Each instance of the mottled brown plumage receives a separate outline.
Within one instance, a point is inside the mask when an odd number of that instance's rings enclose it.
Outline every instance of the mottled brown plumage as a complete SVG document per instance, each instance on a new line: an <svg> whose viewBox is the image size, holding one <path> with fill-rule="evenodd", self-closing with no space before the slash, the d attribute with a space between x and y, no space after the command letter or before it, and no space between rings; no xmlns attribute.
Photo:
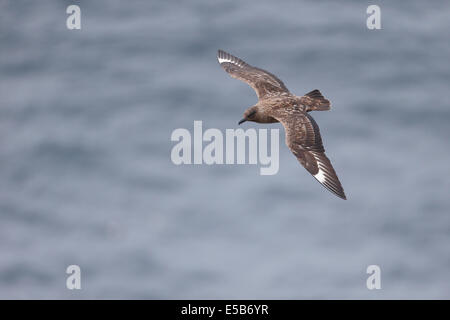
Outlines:
<svg viewBox="0 0 450 320"><path fill-rule="evenodd" d="M325 154L319 128L316 122L307 112L312 111L322 111L329 110L331 106L330 102L322 96L319 90L314 90L301 97L291 94L282 81L272 74L264 70L251 66L242 60L219 49L217 57L221 66L233 77L243 81L250 85L255 91L258 97L258 103L244 111L244 117L239 123L250 121L261 123L270 123L279 122L284 126L286 133L286 144L304 167L326 188L342 199L346 199L344 191L330 161Z"/></svg>

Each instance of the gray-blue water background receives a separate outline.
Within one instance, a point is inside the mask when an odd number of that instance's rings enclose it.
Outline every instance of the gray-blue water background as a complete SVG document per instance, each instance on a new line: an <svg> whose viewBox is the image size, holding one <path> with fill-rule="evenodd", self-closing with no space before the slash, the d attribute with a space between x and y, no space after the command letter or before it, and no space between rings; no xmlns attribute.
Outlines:
<svg viewBox="0 0 450 320"><path fill-rule="evenodd" d="M380 1L382 30L366 29L368 1L99 1L0 1L0 298L369 298L450 298L450 92L450 3L446 1ZM202 120L204 128L236 128L244 110L257 101L249 86L229 77L217 63L216 52L219 47L279 76L291 91L300 95L318 87L333 103L332 111L312 114L321 128L324 144L349 198L344 202L325 190L303 169L284 144L284 135L280 135L280 169L277 175L260 177L257 165L175 166L170 159L172 130L180 127L192 130L193 120ZM82 271L82 290L66 290L66 266L78 264ZM382 290L366 289L366 268L373 263L381 267ZM66 29L66 7L71 4L80 5L82 30ZM262 125L247 123L244 128L281 128L280 124Z"/></svg>

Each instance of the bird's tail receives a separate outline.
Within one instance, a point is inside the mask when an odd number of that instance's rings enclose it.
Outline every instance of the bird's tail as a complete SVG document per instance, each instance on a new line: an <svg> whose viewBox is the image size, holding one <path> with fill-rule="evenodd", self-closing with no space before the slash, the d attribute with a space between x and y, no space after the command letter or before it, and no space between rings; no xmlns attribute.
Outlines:
<svg viewBox="0 0 450 320"><path fill-rule="evenodd" d="M306 94L305 93L306 101L307 100L305 104L307 107L307 111L326 111L331 109L331 104L329 100L323 97L323 96L319 90L316 89Z"/></svg>

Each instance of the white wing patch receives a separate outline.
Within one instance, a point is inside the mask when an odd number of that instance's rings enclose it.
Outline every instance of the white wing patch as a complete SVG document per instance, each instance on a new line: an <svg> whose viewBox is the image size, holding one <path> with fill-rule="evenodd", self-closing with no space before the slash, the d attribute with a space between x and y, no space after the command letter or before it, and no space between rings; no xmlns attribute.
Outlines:
<svg viewBox="0 0 450 320"><path fill-rule="evenodd" d="M321 183L323 183L326 181L327 177L326 177L324 169L326 168L325 165L320 162L320 158L315 155L315 153L313 153L313 155L317 162L318 166L318 173L313 176Z"/></svg>
<svg viewBox="0 0 450 320"><path fill-rule="evenodd" d="M235 64L233 60L225 58L219 57L218 58L219 63L227 62Z"/></svg>
<svg viewBox="0 0 450 320"><path fill-rule="evenodd" d="M346 200L346 197L338 178L334 171L330 162L324 153L320 152L312 151L311 153L316 161L318 172L313 175L315 179L319 181L323 186L341 198Z"/></svg>
<svg viewBox="0 0 450 320"><path fill-rule="evenodd" d="M217 57L220 64L225 63L231 63L237 66L242 67L246 64L241 60L223 51L219 50L218 53Z"/></svg>
<svg viewBox="0 0 450 320"><path fill-rule="evenodd" d="M323 183L327 180L326 179L324 172L320 167L320 164L319 166L319 170L317 174L313 176L320 182Z"/></svg>

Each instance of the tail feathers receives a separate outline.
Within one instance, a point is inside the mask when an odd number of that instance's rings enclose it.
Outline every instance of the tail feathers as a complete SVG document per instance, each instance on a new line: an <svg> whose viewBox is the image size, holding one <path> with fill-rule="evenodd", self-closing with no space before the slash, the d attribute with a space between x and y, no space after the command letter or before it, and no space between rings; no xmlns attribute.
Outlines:
<svg viewBox="0 0 450 320"><path fill-rule="evenodd" d="M330 101L323 97L323 96L319 90L316 89L304 95L304 103L307 107L307 111L326 111L331 109L331 105Z"/></svg>

